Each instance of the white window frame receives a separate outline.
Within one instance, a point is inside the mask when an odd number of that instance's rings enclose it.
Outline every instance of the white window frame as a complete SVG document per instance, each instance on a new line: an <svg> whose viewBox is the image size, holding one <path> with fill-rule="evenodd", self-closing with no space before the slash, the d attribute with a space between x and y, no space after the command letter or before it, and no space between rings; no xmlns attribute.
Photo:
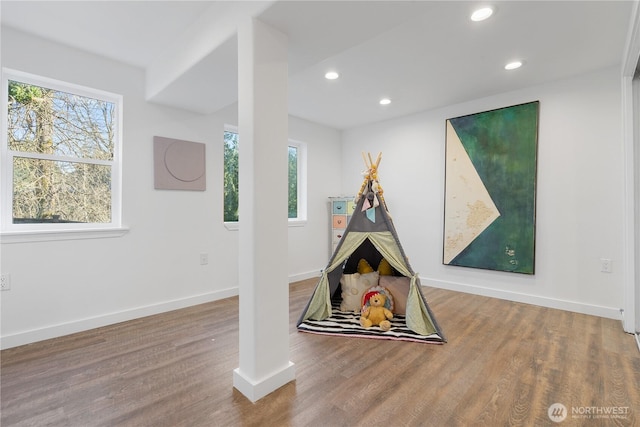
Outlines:
<svg viewBox="0 0 640 427"><path fill-rule="evenodd" d="M122 136L123 96L116 94L11 69L3 68L1 93L2 101L2 122L0 160L2 171L0 175L0 201L2 205L0 216L0 234L3 243L16 243L34 241L62 240L121 236L128 230L122 226ZM112 161L100 161L81 159L83 162L107 165L111 167L111 223L49 223L13 224L13 157L24 157L24 153L10 150L8 146L8 84L10 80L34 85L101 100L115 104L114 118L116 134ZM29 157L44 158L48 160L78 162L78 158L72 158L56 155L35 155L31 152Z"/></svg>
<svg viewBox="0 0 640 427"><path fill-rule="evenodd" d="M297 150L297 204L297 218L288 218L288 227L303 226L307 223L307 144L298 140L288 139L288 147L295 147ZM230 231L237 231L239 228L239 221L224 221L225 228ZM229 132L238 134L238 126L224 124L224 132ZM223 171L225 166L223 163Z"/></svg>
<svg viewBox="0 0 640 427"><path fill-rule="evenodd" d="M288 147L295 147L297 151L297 218L288 218L289 226L302 226L306 224L307 218L307 144L303 142L290 139L288 141Z"/></svg>
<svg viewBox="0 0 640 427"><path fill-rule="evenodd" d="M224 225L227 230L232 231L237 231L239 228L239 221L224 221ZM239 134L237 126L230 125L224 124L224 132ZM223 186L222 191L223 195L222 200L223 205L222 207L223 217L224 215L224 174L226 166L224 163L224 150L223 153L222 167L223 181ZM224 134L223 136L223 145L224 143Z"/></svg>

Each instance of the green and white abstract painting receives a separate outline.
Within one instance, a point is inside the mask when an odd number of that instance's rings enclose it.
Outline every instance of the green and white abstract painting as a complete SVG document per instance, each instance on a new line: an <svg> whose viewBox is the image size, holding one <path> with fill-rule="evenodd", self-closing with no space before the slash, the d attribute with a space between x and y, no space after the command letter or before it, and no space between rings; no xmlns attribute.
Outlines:
<svg viewBox="0 0 640 427"><path fill-rule="evenodd" d="M446 153L443 264L527 274L535 274L535 231L537 152L539 102L536 101L446 120Z"/></svg>

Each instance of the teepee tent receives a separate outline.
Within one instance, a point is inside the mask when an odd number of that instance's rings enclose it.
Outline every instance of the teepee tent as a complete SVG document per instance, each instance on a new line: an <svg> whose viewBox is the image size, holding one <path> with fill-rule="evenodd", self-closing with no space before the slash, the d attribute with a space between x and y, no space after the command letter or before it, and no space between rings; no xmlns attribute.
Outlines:
<svg viewBox="0 0 640 427"><path fill-rule="evenodd" d="M367 167L364 181L356 200L356 207L341 239L335 250L298 322L298 329L304 332L437 343L444 343L446 340L421 290L418 274L413 271L403 250L384 200L382 188L378 181L377 172L381 157L380 153L375 162L363 153L363 158ZM390 292L396 307L391 329L385 332L377 326L363 328L359 322L361 303L357 309L345 309L343 301L353 299L353 294L359 292L358 301L364 303L361 299L368 290L357 286L346 288L347 283L363 279L370 275L368 285ZM377 265L379 270L373 274L362 274L358 272L363 261L373 269ZM391 266L393 274L382 272L384 262Z"/></svg>

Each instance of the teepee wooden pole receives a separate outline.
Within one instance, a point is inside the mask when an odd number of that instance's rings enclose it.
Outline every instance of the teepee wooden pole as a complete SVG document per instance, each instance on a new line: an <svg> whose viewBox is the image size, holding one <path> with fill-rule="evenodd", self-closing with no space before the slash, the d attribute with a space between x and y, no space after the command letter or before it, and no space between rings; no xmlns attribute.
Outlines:
<svg viewBox="0 0 640 427"><path fill-rule="evenodd" d="M361 152L364 163L367 170L370 168L369 163L368 165L367 159L364 152Z"/></svg>
<svg viewBox="0 0 640 427"><path fill-rule="evenodd" d="M382 155L380 151L377 156L375 164L372 168L373 168L375 172L375 176L371 177L375 182L377 189L377 196L380 201L385 208L386 211L386 203L383 195L384 191L378 179L378 175L377 174L379 165L381 161Z"/></svg>
<svg viewBox="0 0 640 427"><path fill-rule="evenodd" d="M370 166L367 161L364 151L361 153L363 161L364 161L366 174L364 177L363 182L359 191L356 197L355 202L357 203L364 193L365 190L369 179L370 172Z"/></svg>
<svg viewBox="0 0 640 427"><path fill-rule="evenodd" d="M360 199L366 189L367 185L370 180L375 181L379 189L379 196L384 203L384 199L382 197L382 188L379 183L377 176L377 170L379 166L383 153L379 152L374 163L373 159L370 153L365 154L364 150L361 154L366 168L364 180L360 190L356 198L356 201Z"/></svg>

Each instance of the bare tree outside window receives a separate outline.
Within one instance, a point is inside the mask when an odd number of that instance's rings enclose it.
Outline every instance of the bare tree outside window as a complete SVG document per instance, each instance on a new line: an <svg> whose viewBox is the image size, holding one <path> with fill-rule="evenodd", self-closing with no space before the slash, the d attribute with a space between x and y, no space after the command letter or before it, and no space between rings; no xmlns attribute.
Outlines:
<svg viewBox="0 0 640 427"><path fill-rule="evenodd" d="M238 212L239 200L239 169L238 146L238 134L234 132L224 131L224 222L237 222L239 218Z"/></svg>
<svg viewBox="0 0 640 427"><path fill-rule="evenodd" d="M298 218L298 151L297 147L289 146L288 149L288 218Z"/></svg>
<svg viewBox="0 0 640 427"><path fill-rule="evenodd" d="M77 222L82 223L110 223L112 218L112 172L116 131L115 103L9 79L8 84L7 140L13 170L12 182L13 198L13 223Z"/></svg>

